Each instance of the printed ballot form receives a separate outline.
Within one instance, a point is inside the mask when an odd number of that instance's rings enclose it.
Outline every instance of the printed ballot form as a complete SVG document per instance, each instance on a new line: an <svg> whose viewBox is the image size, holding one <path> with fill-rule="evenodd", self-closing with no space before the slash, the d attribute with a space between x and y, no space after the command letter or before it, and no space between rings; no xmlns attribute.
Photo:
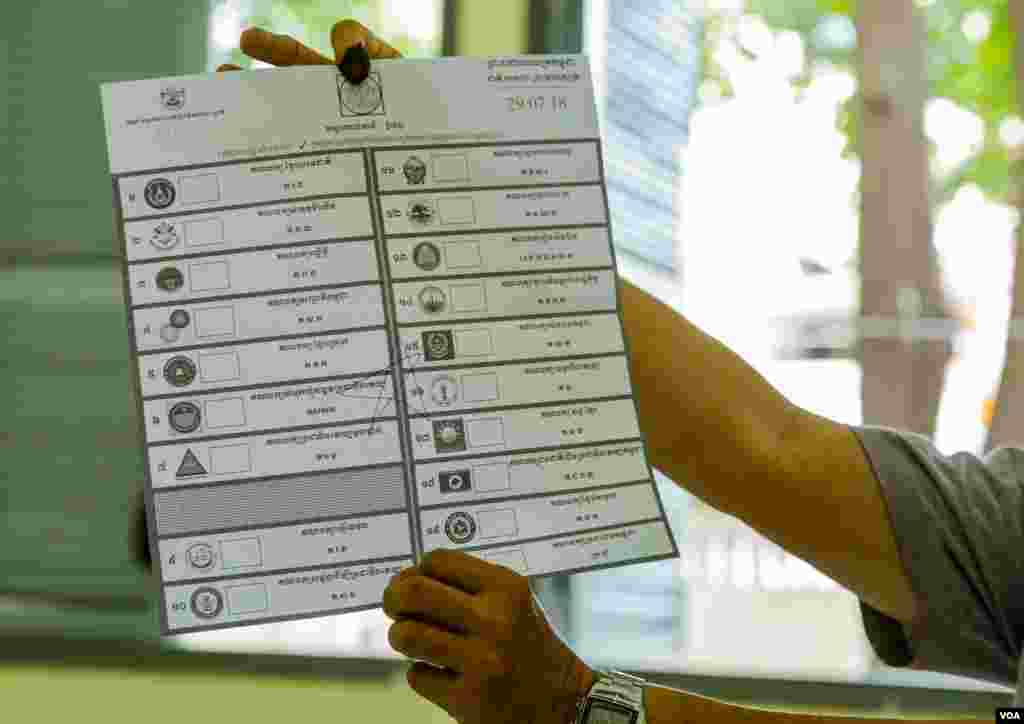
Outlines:
<svg viewBox="0 0 1024 724"><path fill-rule="evenodd" d="M647 460L631 391L591 79L583 56L528 56L512 58L374 61L369 78L355 86L333 66L309 66L104 84L101 88L117 217L125 258L125 290L148 472L146 492L150 543L161 583L163 632L170 634L244 624L335 614L378 607L390 578L435 548L459 549L532 577L658 560L678 555Z"/></svg>

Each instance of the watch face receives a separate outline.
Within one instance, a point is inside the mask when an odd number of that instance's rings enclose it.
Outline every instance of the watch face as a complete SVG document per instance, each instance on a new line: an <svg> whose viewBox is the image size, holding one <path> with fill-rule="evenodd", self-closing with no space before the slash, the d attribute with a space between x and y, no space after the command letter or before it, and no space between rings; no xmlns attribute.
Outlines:
<svg viewBox="0 0 1024 724"><path fill-rule="evenodd" d="M586 724L635 724L639 713L627 707L608 701L597 699L590 699L587 703L582 722Z"/></svg>

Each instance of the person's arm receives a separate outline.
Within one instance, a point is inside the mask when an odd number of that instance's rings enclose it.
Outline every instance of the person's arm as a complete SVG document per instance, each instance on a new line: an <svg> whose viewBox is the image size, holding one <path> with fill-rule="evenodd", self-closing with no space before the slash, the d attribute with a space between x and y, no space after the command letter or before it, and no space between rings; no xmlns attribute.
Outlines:
<svg viewBox="0 0 1024 724"><path fill-rule="evenodd" d="M412 689L464 724L573 724L577 703L594 682L594 671L555 635L533 596L527 577L461 551L439 549L426 554L418 565L404 569L392 578L383 594L383 612L394 621L387 634L393 649L414 659L406 677ZM647 724L849 724L855 717L802 714L741 706L649 683L643 696ZM886 724L896 724L896 719L871 719Z"/></svg>
<svg viewBox="0 0 1024 724"><path fill-rule="evenodd" d="M900 558L880 487L854 434L845 426L810 413L792 404L740 357L671 308L625 280L620 288L625 329L630 347L634 389L651 464L716 509L740 519L765 536L816 567L880 611L903 623L914 617L915 601Z"/></svg>
<svg viewBox="0 0 1024 724"><path fill-rule="evenodd" d="M817 714L808 714L743 707L664 687L648 685L645 689L646 724L851 724L855 722L870 722L874 724L904 724L908 719L853 717ZM978 721L989 721L988 718L965 719L913 720L918 724L971 724Z"/></svg>

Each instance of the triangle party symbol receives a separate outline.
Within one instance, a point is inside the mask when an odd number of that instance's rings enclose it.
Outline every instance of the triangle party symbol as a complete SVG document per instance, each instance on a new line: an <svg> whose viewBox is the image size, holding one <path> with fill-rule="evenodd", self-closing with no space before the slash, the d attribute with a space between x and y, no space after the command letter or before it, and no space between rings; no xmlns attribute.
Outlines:
<svg viewBox="0 0 1024 724"><path fill-rule="evenodd" d="M198 476L207 474L207 470L205 469L191 449L187 449L180 465L176 473L176 477L180 478L185 477Z"/></svg>

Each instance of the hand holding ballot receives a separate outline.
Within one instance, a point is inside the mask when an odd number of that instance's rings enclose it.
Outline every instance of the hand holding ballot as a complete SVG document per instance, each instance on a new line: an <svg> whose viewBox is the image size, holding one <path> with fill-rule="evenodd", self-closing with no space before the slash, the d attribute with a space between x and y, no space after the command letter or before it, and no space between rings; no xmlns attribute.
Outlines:
<svg viewBox="0 0 1024 724"><path fill-rule="evenodd" d="M461 724L518 724L525 722L540 724L563 724L572 721L577 699L587 691L594 678L593 672L557 638L534 599L526 577L459 551L437 549L426 556L418 565L396 574L383 594L383 611L396 622L389 628L388 639L394 649L417 660L407 674L409 685L418 693L445 710Z"/></svg>

